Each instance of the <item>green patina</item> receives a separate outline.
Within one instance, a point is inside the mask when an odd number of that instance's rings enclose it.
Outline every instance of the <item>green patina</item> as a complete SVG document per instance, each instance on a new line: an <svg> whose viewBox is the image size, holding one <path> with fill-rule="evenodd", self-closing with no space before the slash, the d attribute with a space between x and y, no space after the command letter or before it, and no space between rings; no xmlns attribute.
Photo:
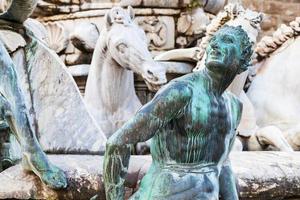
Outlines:
<svg viewBox="0 0 300 200"><path fill-rule="evenodd" d="M62 170L50 163L45 154L42 150L35 135L35 131L31 125L28 109L26 105L23 91L19 81L15 66L2 41L0 41L0 119L0 125L4 125L0 129L0 134L6 134L10 133L14 135L20 144L22 152L22 164L24 169L35 172L46 185L52 188L57 189L65 188L67 184L66 176ZM31 39L31 43L25 48L26 60L27 65L35 57L35 53L38 45L42 45L32 35L28 35ZM5 153L7 148L0 153L5 158L0 158L5 161L12 156L10 153ZM6 138L1 142L0 146L4 146L7 141L7 135ZM11 163L13 165L13 159Z"/></svg>
<svg viewBox="0 0 300 200"><path fill-rule="evenodd" d="M135 116L114 134L107 142L104 166L104 177L107 200L119 200L124 199L124 180L127 170L130 156L129 145L144 141L152 138L151 153L153 160L151 167L143 179L140 188L130 199L149 200L153 199L162 200L172 199L209 200L218 199L220 194L224 200L238 199L235 183L228 156L235 137L235 132L241 116L242 106L238 99L233 95L225 91L236 75L247 69L252 52L248 36L240 27L231 27L225 26L216 33L209 43L207 49L206 68L202 71L197 72L175 79L162 88L151 101L142 107Z"/></svg>
<svg viewBox="0 0 300 200"><path fill-rule="evenodd" d="M6 146L10 134L14 135L20 144L22 152L22 164L24 169L35 172L46 185L52 188L57 189L65 188L67 185L67 181L64 172L50 162L41 148L36 137L36 132L31 125L30 118L22 89L18 75L13 61L4 45L4 41L0 41L0 135L0 171L3 166L3 160L12 161L8 164L13 164L11 157L11 153L6 150L11 148L2 148ZM29 65L34 58L39 45L42 45L40 41L34 37L34 34L29 30L23 26L23 22L31 15L37 4L38 0L12 0L9 7L5 12L0 14L0 30L9 30L18 33L24 33L25 29L27 34L22 34L25 38L30 40L25 49L17 49L21 51L24 50L26 55L25 61L27 65ZM24 66L25 71L29 71L31 66ZM28 82L30 83L29 77ZM51 53L49 49L49 54Z"/></svg>

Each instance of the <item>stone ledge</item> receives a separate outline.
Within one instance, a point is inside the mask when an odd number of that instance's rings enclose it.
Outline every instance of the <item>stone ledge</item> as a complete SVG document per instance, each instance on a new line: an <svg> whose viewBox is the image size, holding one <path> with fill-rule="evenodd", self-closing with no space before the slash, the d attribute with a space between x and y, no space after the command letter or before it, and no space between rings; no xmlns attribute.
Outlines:
<svg viewBox="0 0 300 200"><path fill-rule="evenodd" d="M101 17L103 17L109 9L102 9L98 10L92 10L75 12L75 13L59 14L52 16L43 17L39 17L36 19L42 22L47 22L65 20L70 20L86 18ZM134 11L136 16L172 16L177 16L181 13L179 9L159 8L135 8Z"/></svg>
<svg viewBox="0 0 300 200"><path fill-rule="evenodd" d="M191 73L193 69L194 65L191 64L186 62L171 62L161 61L163 62L159 62L167 69L167 73L180 74L184 74ZM89 70L90 65L86 64L79 64L81 65L76 65L70 66L67 68L68 72L74 77L84 76L88 76Z"/></svg>
<svg viewBox="0 0 300 200"><path fill-rule="evenodd" d="M0 174L0 199L9 199L13 198L18 199L74 199L78 200L83 199L89 199L97 195L97 199L104 200L104 189L102 181L102 172L103 156L77 155L48 155L51 161L66 171L68 178L69 186L66 190L54 191L43 185L36 176L23 172L19 165L10 168ZM262 200L300 198L300 153L268 152L234 152L231 156L232 166L239 182L239 195L241 200ZM129 169L127 195L129 196L132 192L141 178L143 177L151 162L151 156L132 156Z"/></svg>

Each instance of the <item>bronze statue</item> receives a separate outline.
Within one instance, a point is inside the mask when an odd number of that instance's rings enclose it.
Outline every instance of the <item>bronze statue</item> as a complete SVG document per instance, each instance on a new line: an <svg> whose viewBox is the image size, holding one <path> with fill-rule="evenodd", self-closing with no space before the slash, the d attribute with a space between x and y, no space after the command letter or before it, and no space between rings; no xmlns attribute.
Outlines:
<svg viewBox="0 0 300 200"><path fill-rule="evenodd" d="M246 70L249 64L252 52L252 46L246 33L241 27L225 26L212 37L207 48L206 68L201 71L189 74L173 80L159 91L152 101L143 106L132 119L128 121L125 125L111 136L107 143L106 148L104 167L104 176L106 195L107 200L117 200L124 199L124 181L130 159L130 144L135 144L152 138L151 151L153 161L151 167L142 181L139 189L130 199L148 199L165 200L169 199L214 200L219 198L219 194L226 200L239 199L228 155L233 144L240 119L242 110L242 105L236 97L225 91L236 75Z"/></svg>
<svg viewBox="0 0 300 200"><path fill-rule="evenodd" d="M48 159L39 144L30 120L29 109L26 105L24 92L21 88L20 78L16 72L16 66L7 49L9 49L6 44L10 42L1 37L0 40L0 126L1 124L0 130L3 134L4 129L9 129L9 132L15 135L21 146L22 150L22 165L24 169L34 172L48 186L54 189L66 188L67 184L66 176L62 170L52 164ZM25 40L28 36L25 30L23 23L32 12L36 5L37 0L27 0L21 1L13 0L10 6L6 12L0 15L0 30L7 30L6 35L13 34L17 37L21 38L24 43L16 48L23 47L26 45ZM20 42L20 40L15 39L11 44Z"/></svg>

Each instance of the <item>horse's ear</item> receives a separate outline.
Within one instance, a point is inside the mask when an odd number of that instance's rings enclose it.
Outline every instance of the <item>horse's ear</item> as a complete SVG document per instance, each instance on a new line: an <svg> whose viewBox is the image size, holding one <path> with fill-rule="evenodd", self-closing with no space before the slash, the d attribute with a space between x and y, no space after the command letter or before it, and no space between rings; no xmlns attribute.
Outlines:
<svg viewBox="0 0 300 200"><path fill-rule="evenodd" d="M131 19L133 20L135 16L133 8L130 6L128 6L127 11L128 9L128 13Z"/></svg>
<svg viewBox="0 0 300 200"><path fill-rule="evenodd" d="M112 20L109 11L107 14L106 12L105 18L106 28L109 29L110 28L112 24Z"/></svg>

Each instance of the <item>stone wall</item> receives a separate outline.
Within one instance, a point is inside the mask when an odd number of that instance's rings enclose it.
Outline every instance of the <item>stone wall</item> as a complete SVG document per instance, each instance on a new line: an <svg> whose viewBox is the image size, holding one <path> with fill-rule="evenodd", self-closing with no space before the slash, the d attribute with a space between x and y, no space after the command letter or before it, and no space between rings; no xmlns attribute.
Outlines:
<svg viewBox="0 0 300 200"><path fill-rule="evenodd" d="M51 22L57 22L62 25L65 39L68 40L71 33L80 23L85 22L93 23L101 30L102 23L105 12L112 7L120 4L126 6L130 5L134 7L137 16L136 20L146 32L149 40L149 48L153 51L162 51L194 45L193 41L196 37L200 37L209 21L214 16L210 13L215 13L221 9L228 2L241 2L245 8L266 13L262 26L263 35L269 34L276 30L279 25L283 23L288 23L293 20L299 15L300 7L300 0L208 0L198 1L200 6L204 2L212 2L204 10L209 11L202 13L202 10L190 9L193 4L194 0L169 0L165 1L151 0L45 0L47 1L40 0L37 8L33 16L42 22L47 25ZM81 61L76 60L75 56L66 56L64 59L66 65L70 66L81 62L88 63L90 57L81 58ZM63 45L67 47L63 53L61 48L59 54L74 54L76 50L72 46L71 42L64 41ZM63 43L59 38L54 38L58 41L51 41L57 43ZM52 27L47 31L52 31Z"/></svg>
<svg viewBox="0 0 300 200"><path fill-rule="evenodd" d="M75 30L84 23L94 24L99 31L102 31L104 16L107 11L114 6L118 5L127 6L133 6L136 17L136 21L146 33L149 43L149 48L154 55L160 52L169 50L180 47L184 47L192 45L194 38L203 36L206 27L213 15L203 11L203 9L192 9L191 7L193 0L170 0L166 1L146 0L124 0L120 2L119 0L80 0L76 1L60 0L39 1L33 16L45 25L49 36L48 43L61 57L67 66L90 63L91 55L79 56L79 51L82 50L75 47L71 37ZM225 4L226 0L211 0L208 2L214 2L213 5L207 5L204 9L217 13Z"/></svg>
<svg viewBox="0 0 300 200"><path fill-rule="evenodd" d="M287 24L295 19L295 18L300 16L300 0L242 0L243 5L246 9L247 8L265 13L265 17L262 26L263 35L269 35L281 25L279 24Z"/></svg>
<svg viewBox="0 0 300 200"><path fill-rule="evenodd" d="M104 15L109 9L115 5L115 3L101 3L85 3L81 5L83 9L73 13L62 13L61 10L59 14L50 16L38 16L37 19L44 24L48 32L49 36L48 40L50 47L55 50L66 65L74 77L82 94L84 94L85 87L88 70L84 70L83 68L88 66L91 62L93 50L89 51L77 48L71 37L77 33L74 32L80 32L89 26L94 25L99 33L104 25ZM175 48L175 42L176 38L175 31L175 23L181 11L179 8L146 8L136 7L134 10L136 15L135 20L145 31L149 42L149 49L155 54L162 51L166 51ZM141 95L144 95L144 91L146 90L146 85L140 80L141 84L136 84ZM97 33L95 33L95 39L93 43L95 44L97 39ZM80 72L75 75L72 69L78 69L74 71ZM70 8L65 5L65 9Z"/></svg>
<svg viewBox="0 0 300 200"><path fill-rule="evenodd" d="M40 0L36 9L33 15L36 19L43 23L48 34L47 43L60 57L69 69L76 81L81 92L84 93L86 78L91 60L94 46L87 48L82 48L78 43L80 39L91 41L83 43L95 44L100 32L104 25L104 16L107 11L114 6L121 5L125 7L129 5L134 8L135 16L135 20L138 24L145 32L148 39L149 49L153 55L176 48L191 46L195 46L198 38L201 38L204 34L206 25L209 23L213 15L204 10L216 13L225 5L226 0L211 0L206 5L205 8L191 9L193 0L170 0L166 1L148 0L68 0ZM138 76L136 82L136 88L142 101L145 102L154 95L148 92L146 86ZM86 37L82 34L86 31ZM204 0L202 3L208 1Z"/></svg>
<svg viewBox="0 0 300 200"><path fill-rule="evenodd" d="M275 31L280 24L284 23L288 23L299 16L300 6L300 0L205 0L201 1L189 0L168 0L164 1L154 0L44 0L40 0L37 8L33 16L45 25L49 36L48 43L60 56L73 75L82 93L84 93L86 78L88 71L88 67L92 58L93 47L89 49L78 48L72 38L73 35L86 29L89 34L88 38L94 39L90 43L95 44L101 30L103 26L104 16L107 11L114 6L121 5L125 6L129 5L133 6L136 16L136 22L145 30L149 43L149 48L154 56L158 53L176 48L192 47L197 45L204 34L207 25L217 12L228 2L234 3L239 2L246 8L262 12L266 14L262 25L262 32L261 36L268 35ZM136 84L139 96L149 95L146 86L142 80L136 79L138 82ZM190 7L196 6L192 3L201 2L202 6L206 3L206 8L193 9ZM142 101L146 102L142 96Z"/></svg>

